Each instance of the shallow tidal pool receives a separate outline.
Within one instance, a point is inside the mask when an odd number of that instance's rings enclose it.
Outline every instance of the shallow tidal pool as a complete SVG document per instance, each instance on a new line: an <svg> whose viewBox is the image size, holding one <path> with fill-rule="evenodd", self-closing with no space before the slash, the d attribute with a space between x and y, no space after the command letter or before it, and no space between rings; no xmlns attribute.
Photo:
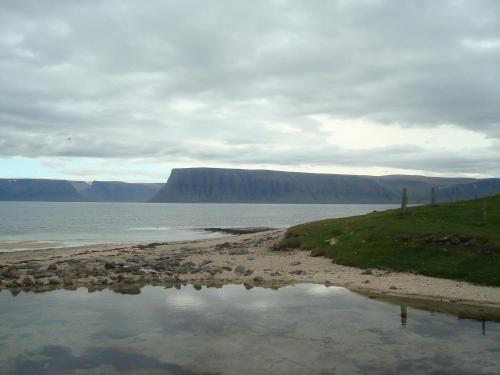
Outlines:
<svg viewBox="0 0 500 375"><path fill-rule="evenodd" d="M256 288L249 290L240 285L227 285L220 289L185 286L180 289L147 286L137 295L119 294L108 290L89 293L86 289L53 291L39 294L21 293L15 296L5 290L0 293L0 374L272 374L474 374L500 374L500 322L469 319L417 309L402 303L389 303L357 294L343 288L304 284L276 289Z"/></svg>

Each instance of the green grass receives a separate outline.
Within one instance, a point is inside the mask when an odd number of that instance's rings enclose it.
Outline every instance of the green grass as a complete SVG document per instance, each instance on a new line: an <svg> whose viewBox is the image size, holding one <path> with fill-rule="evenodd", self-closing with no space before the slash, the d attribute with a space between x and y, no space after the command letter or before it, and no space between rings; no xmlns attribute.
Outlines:
<svg viewBox="0 0 500 375"><path fill-rule="evenodd" d="M482 214L483 200L441 204L437 206L426 206L410 207L404 215L398 210L390 210L346 218L325 220L303 224L290 228L281 244L281 248L299 248L311 250L312 255L330 256L335 263L363 268L373 268L412 272L424 275L466 281L483 285L500 286L500 195L486 199L487 223L483 224ZM338 242L333 246L327 242L333 238Z"/></svg>

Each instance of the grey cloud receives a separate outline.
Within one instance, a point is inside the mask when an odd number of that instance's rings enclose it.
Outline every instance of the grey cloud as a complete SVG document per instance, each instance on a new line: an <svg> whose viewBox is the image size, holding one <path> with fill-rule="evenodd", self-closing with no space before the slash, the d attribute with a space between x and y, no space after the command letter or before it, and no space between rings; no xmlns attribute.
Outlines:
<svg viewBox="0 0 500 375"><path fill-rule="evenodd" d="M443 172L499 174L498 153L493 149L474 154L460 153L443 155L415 149L376 149L358 153L328 145L318 123L308 117L321 112L336 118L359 118L411 127L429 127L452 124L484 133L490 137L500 139L500 46L483 42L500 40L500 3L496 1L385 1L381 0L347 1L182 1L155 1L141 2L109 0L73 2L54 0L48 5L34 0L0 1L0 156L28 156L123 158L141 157L173 162L180 160L206 161L245 165L253 163L376 166ZM206 107L184 113L171 106L177 99L203 102ZM269 127L264 123L284 123L298 130L297 135Z"/></svg>

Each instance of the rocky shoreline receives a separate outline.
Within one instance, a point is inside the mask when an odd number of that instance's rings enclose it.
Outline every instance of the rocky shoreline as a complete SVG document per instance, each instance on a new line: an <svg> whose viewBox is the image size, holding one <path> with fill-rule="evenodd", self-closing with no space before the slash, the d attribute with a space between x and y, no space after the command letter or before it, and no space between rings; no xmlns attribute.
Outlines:
<svg viewBox="0 0 500 375"><path fill-rule="evenodd" d="M15 294L23 292L41 292L60 288L73 289L85 287L91 290L109 289L121 293L139 293L144 285L159 285L178 288L185 284L192 284L197 288L203 286L219 286L236 283L243 284L248 288L255 286L276 287L298 283L313 283L345 287L353 290L386 295L428 299L438 301L486 306L500 308L500 288L471 285L467 283L383 270L365 270L338 265L327 258L310 256L310 252L298 249L281 249L278 245L286 230L279 229L194 241L152 243L129 246L109 245L99 245L70 248L59 248L0 253L0 290L8 290Z"/></svg>
<svg viewBox="0 0 500 375"><path fill-rule="evenodd" d="M99 289L108 287L119 290L134 290L148 284L157 285L174 285L195 279L210 284L218 284L217 275L233 272L236 277L246 277L253 274L253 270L240 265L234 267L217 265L208 258L197 263L188 260L191 256L208 256L206 246L195 246L206 241L188 241L175 243L154 243L124 247L112 247L101 248L94 246L89 248L57 249L0 254L0 289L35 291L42 291L62 287L69 288L86 287ZM212 250L222 255L237 256L250 255L248 247L257 247L268 241L276 240L279 232L275 231L264 237L244 239L242 243L223 241L214 243ZM269 231L269 227L242 231L245 233L260 233ZM265 280L257 275L250 280L257 283Z"/></svg>

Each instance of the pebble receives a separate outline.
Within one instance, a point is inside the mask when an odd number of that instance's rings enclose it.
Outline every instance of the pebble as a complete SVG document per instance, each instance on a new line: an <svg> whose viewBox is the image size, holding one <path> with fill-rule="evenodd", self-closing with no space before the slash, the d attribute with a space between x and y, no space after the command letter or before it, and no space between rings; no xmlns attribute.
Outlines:
<svg viewBox="0 0 500 375"><path fill-rule="evenodd" d="M61 283L60 279L56 277L52 277L48 279L48 280L51 285L57 285Z"/></svg>
<svg viewBox="0 0 500 375"><path fill-rule="evenodd" d="M238 274L242 274L245 273L246 269L244 266L243 266L240 265L235 268L234 272Z"/></svg>
<svg viewBox="0 0 500 375"><path fill-rule="evenodd" d="M230 249L229 252L230 255L248 255L249 253L249 251L247 249L243 248L236 248L234 249Z"/></svg>
<svg viewBox="0 0 500 375"><path fill-rule="evenodd" d="M58 269L58 267L56 263L52 263L48 265L47 270L53 271L57 271Z"/></svg>

